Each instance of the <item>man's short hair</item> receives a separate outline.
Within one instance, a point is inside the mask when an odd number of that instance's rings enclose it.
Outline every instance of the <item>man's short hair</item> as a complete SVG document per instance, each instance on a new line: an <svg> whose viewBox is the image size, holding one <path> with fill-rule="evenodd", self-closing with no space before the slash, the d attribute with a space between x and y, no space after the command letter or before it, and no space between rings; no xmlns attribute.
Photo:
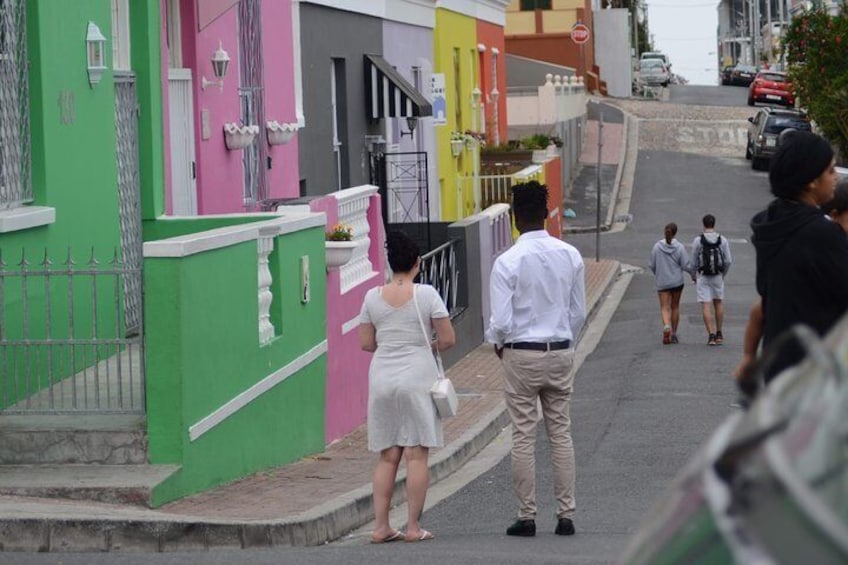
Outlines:
<svg viewBox="0 0 848 565"><path fill-rule="evenodd" d="M706 214L702 219L703 227L709 229L714 229L716 221L715 217L711 214Z"/></svg>
<svg viewBox="0 0 848 565"><path fill-rule="evenodd" d="M516 219L525 223L533 223L544 222L547 216L547 207L549 194L546 186L536 181L528 181L530 182L516 184L512 188L512 202L513 212Z"/></svg>

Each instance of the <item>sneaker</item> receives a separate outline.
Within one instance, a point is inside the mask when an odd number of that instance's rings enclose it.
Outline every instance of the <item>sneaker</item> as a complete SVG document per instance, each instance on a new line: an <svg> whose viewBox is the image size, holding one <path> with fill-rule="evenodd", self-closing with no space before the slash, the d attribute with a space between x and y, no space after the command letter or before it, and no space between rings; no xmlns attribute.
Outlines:
<svg viewBox="0 0 848 565"><path fill-rule="evenodd" d="M672 334L670 340L671 340L670 343L673 344L679 344L679 342L678 338L676 334Z"/></svg>
<svg viewBox="0 0 848 565"><path fill-rule="evenodd" d="M519 519L506 530L506 534L510 536L531 537L535 536L536 530L535 520L531 519L523 520Z"/></svg>
<svg viewBox="0 0 848 565"><path fill-rule="evenodd" d="M716 345L720 345L723 344L723 336L721 331L717 331L715 335L715 339Z"/></svg>
<svg viewBox="0 0 848 565"><path fill-rule="evenodd" d="M672 331L670 326L665 326L663 330L663 334L662 341L663 344L670 344L671 342Z"/></svg>
<svg viewBox="0 0 848 565"><path fill-rule="evenodd" d="M716 334L710 333L708 339L708 345L713 346L717 345L716 338Z"/></svg>
<svg viewBox="0 0 848 565"><path fill-rule="evenodd" d="M746 410L749 408L751 403L749 399L743 396L740 396L730 404L731 407Z"/></svg>

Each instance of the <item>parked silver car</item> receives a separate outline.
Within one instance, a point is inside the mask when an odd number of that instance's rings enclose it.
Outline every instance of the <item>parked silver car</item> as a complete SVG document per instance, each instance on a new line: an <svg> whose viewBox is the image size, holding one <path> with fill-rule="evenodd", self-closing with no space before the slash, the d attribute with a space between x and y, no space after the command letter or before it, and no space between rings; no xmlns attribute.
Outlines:
<svg viewBox="0 0 848 565"><path fill-rule="evenodd" d="M639 76L644 83L650 86L668 86L670 79L670 73L667 66L659 59L642 59L639 64Z"/></svg>

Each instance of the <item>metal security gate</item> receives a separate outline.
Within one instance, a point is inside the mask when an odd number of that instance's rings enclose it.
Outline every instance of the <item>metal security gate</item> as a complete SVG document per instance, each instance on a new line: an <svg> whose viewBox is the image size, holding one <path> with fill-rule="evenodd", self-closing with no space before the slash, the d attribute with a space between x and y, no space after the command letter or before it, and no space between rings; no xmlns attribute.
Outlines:
<svg viewBox="0 0 848 565"><path fill-rule="evenodd" d="M261 0L239 0L239 20L240 80L239 95L241 99L241 118L244 125L259 125L260 132L253 144L243 149L244 181L244 208L251 211L268 196L267 186L266 165L268 153L265 137L264 79L263 74L261 6Z"/></svg>
<svg viewBox="0 0 848 565"><path fill-rule="evenodd" d="M70 248L65 257L54 260L47 250L30 257L24 249L17 259L0 254L0 411L7 414L38 413L145 413L143 335L125 336L123 315L127 280L140 279L140 268L126 264L118 250L98 259L93 253L75 258Z"/></svg>
<svg viewBox="0 0 848 565"><path fill-rule="evenodd" d="M429 199L428 161L426 152L398 152L381 154L374 156L374 167L372 173L372 183L377 184L381 194L383 218L386 225L395 224L403 224L406 230L430 251L431 245Z"/></svg>
<svg viewBox="0 0 848 565"><path fill-rule="evenodd" d="M33 200L30 176L30 155L28 75L26 24L26 3L22 0L0 0L0 209L16 207Z"/></svg>
<svg viewBox="0 0 848 565"><path fill-rule="evenodd" d="M135 79L133 73L121 73L115 71L117 163L122 262L129 268L123 279L124 288L123 301L125 328L128 335L141 333L142 315L142 290L141 286L142 240L138 144L138 108Z"/></svg>

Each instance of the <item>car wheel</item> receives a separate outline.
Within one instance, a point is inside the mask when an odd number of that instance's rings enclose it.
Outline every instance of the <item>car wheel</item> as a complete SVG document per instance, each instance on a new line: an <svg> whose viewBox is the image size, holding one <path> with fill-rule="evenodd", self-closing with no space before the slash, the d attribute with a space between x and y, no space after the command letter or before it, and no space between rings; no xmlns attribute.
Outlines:
<svg viewBox="0 0 848 565"><path fill-rule="evenodd" d="M746 146L746 150L745 157L747 160L751 160L752 158L752 153L750 144L749 142Z"/></svg>
<svg viewBox="0 0 848 565"><path fill-rule="evenodd" d="M755 104L754 100L752 97L748 97L747 104L750 106L754 106Z"/></svg>
<svg viewBox="0 0 848 565"><path fill-rule="evenodd" d="M764 159L762 158L756 157L752 155L751 164L752 170L757 170L757 171L765 169Z"/></svg>

